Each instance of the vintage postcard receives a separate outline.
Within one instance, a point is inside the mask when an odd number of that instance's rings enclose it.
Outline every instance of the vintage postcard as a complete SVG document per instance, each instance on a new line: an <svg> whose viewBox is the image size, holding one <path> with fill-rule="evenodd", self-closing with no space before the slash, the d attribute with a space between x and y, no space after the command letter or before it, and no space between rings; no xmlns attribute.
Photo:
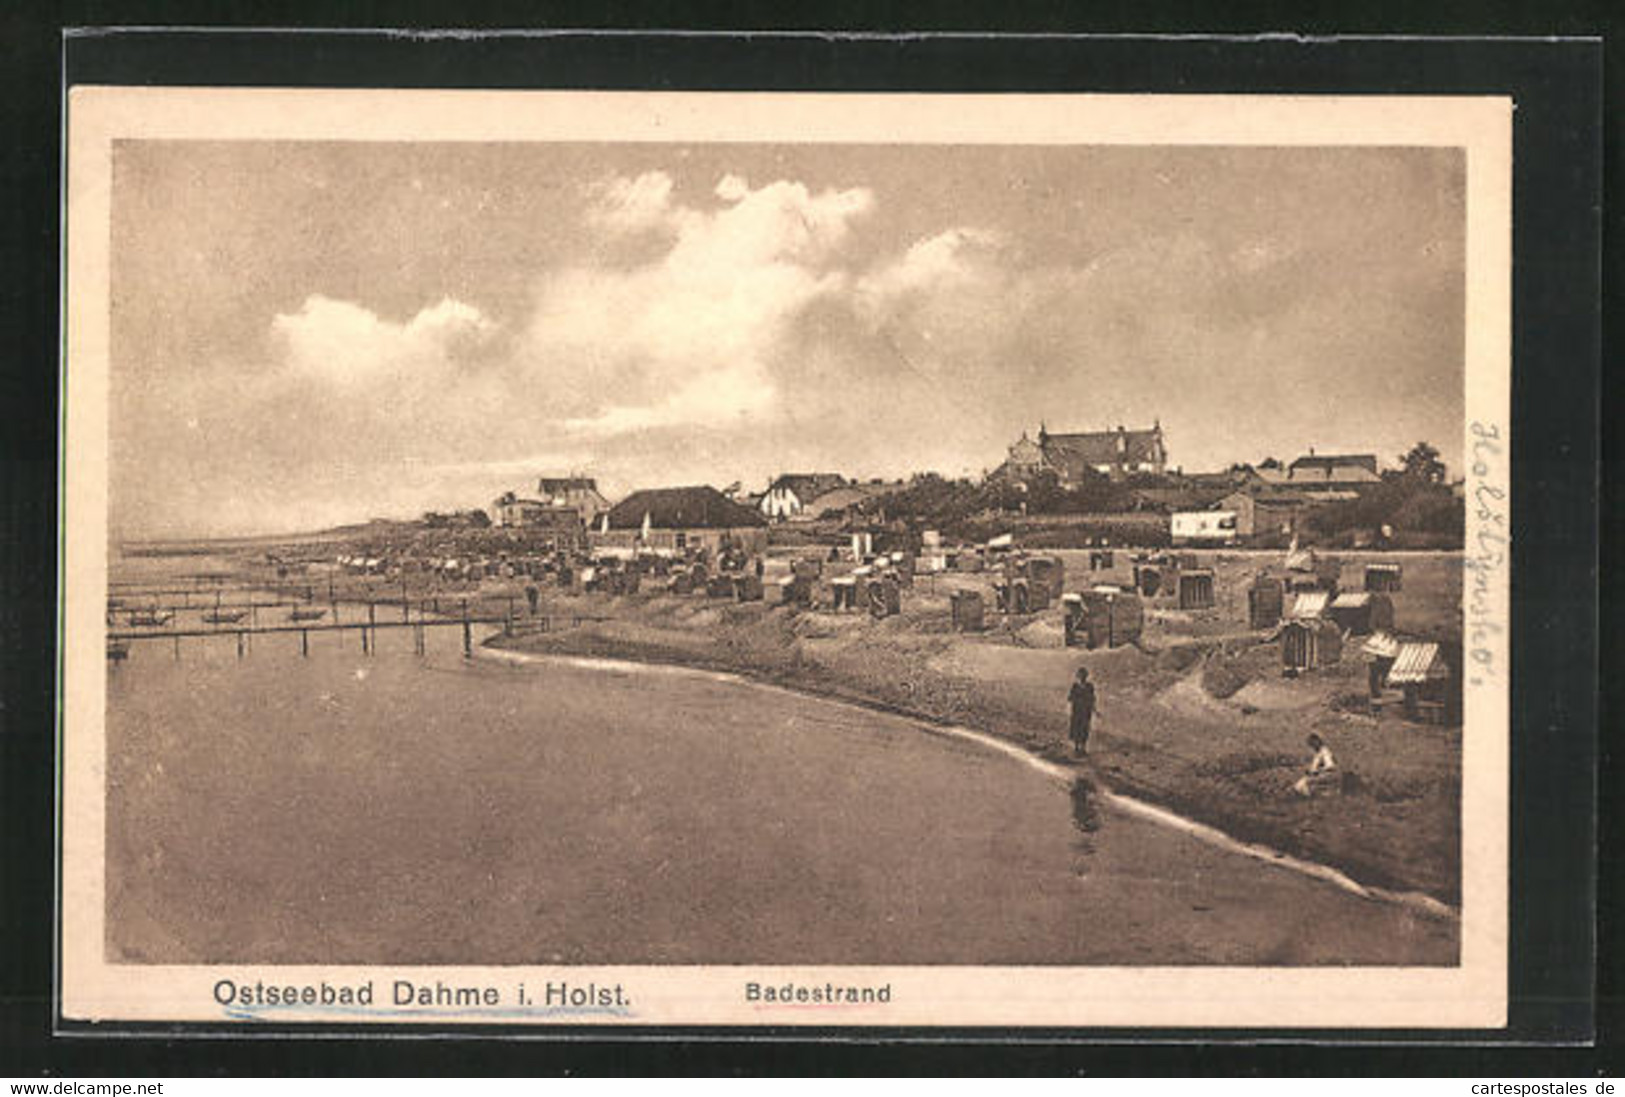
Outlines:
<svg viewBox="0 0 1625 1097"><path fill-rule="evenodd" d="M1506 1019L1511 101L1506 98L478 92L74 87L69 95L64 403L60 1010L65 1021L595 1026L1502 1027Z"/></svg>

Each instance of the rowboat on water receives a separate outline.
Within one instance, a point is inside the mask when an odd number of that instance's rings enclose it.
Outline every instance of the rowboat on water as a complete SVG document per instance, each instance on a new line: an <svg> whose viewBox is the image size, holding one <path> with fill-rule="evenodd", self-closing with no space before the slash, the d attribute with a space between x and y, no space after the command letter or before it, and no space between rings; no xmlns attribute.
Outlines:
<svg viewBox="0 0 1625 1097"><path fill-rule="evenodd" d="M213 624L227 624L239 622L247 616L247 610L222 610L216 609L204 613L202 617L205 622Z"/></svg>
<svg viewBox="0 0 1625 1097"><path fill-rule="evenodd" d="M132 610L129 614L129 625L137 627L160 627L169 623L174 616L172 612L155 610Z"/></svg>

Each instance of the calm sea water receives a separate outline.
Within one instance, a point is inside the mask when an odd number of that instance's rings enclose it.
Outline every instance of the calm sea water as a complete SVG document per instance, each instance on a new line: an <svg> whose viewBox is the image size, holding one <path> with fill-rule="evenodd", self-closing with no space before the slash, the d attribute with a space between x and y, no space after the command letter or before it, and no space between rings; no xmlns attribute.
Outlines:
<svg viewBox="0 0 1625 1097"><path fill-rule="evenodd" d="M864 963L1077 964L1454 963L1452 928L1210 846L1177 832L1098 809L1087 797L1001 754L866 710L698 675L463 659L459 629L438 629L418 656L409 630L381 631L370 655L355 632L312 634L307 658L296 634L255 637L240 658L235 637L136 644L125 662L109 665L108 952L130 962L407 963ZM262 625L286 618L281 609L259 611Z"/></svg>

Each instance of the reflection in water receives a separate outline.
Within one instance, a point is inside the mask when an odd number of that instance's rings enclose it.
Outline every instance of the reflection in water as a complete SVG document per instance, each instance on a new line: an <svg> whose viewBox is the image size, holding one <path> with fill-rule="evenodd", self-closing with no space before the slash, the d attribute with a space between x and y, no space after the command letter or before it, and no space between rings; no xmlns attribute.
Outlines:
<svg viewBox="0 0 1625 1097"><path fill-rule="evenodd" d="M1097 790L1092 781L1080 776L1073 781L1070 791L1073 827L1080 833L1075 845L1084 858L1078 862L1075 870L1079 876L1087 874L1087 859L1095 853L1094 836L1101 826L1100 810L1096 800Z"/></svg>

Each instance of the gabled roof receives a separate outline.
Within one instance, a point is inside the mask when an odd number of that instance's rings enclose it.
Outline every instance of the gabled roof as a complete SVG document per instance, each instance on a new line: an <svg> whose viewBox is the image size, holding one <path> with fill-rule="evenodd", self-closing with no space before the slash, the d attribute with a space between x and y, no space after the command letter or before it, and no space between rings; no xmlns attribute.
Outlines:
<svg viewBox="0 0 1625 1097"><path fill-rule="evenodd" d="M732 502L710 485L675 487L636 491L609 510L608 515L610 529L640 529L647 514L651 527L660 529L733 528L764 525L765 521L759 512Z"/></svg>

